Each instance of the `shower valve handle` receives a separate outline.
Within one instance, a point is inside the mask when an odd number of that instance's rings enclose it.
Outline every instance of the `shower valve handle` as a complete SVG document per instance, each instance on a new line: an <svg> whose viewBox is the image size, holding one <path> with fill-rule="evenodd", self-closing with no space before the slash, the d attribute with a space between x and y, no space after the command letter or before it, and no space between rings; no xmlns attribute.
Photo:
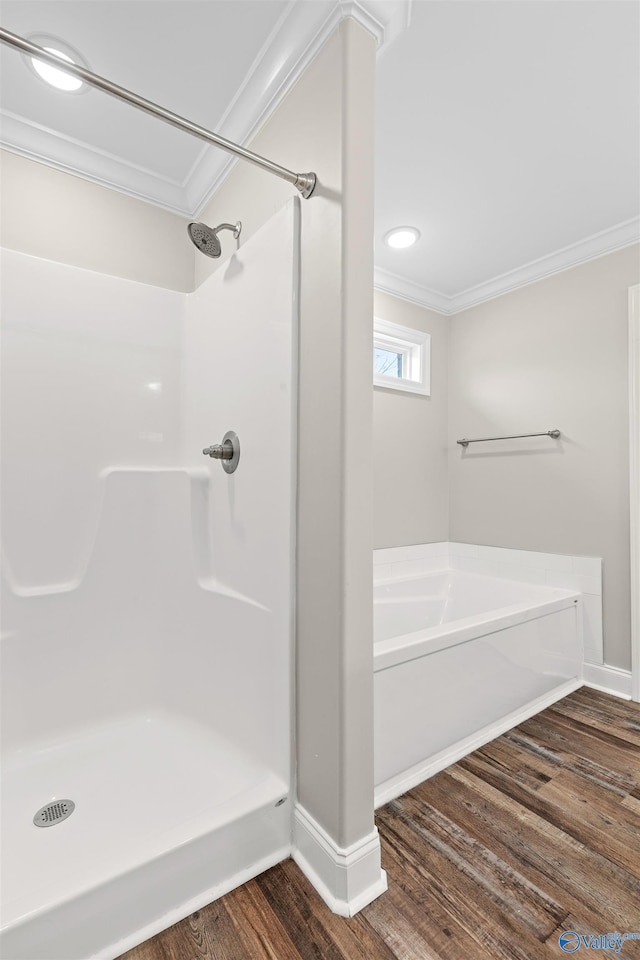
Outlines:
<svg viewBox="0 0 640 960"><path fill-rule="evenodd" d="M234 454L232 444L229 440L222 444L215 444L203 449L203 454L215 459L226 460L231 460Z"/></svg>
<svg viewBox="0 0 640 960"><path fill-rule="evenodd" d="M239 440L234 431L228 431L224 436L221 444L213 444L203 449L203 455L222 461L222 467L226 473L233 473L236 469L239 461L240 453L240 445Z"/></svg>

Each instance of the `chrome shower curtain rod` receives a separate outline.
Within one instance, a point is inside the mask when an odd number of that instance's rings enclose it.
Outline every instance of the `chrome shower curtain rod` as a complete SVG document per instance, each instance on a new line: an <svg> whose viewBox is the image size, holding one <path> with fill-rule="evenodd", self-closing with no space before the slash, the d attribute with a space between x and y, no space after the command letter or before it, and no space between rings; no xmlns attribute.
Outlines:
<svg viewBox="0 0 640 960"><path fill-rule="evenodd" d="M0 27L0 41L65 72L175 127L241 158L294 185L305 199L312 195L317 181L315 172L296 173L266 159L136 94L105 79L78 65L64 60L33 43Z"/></svg>

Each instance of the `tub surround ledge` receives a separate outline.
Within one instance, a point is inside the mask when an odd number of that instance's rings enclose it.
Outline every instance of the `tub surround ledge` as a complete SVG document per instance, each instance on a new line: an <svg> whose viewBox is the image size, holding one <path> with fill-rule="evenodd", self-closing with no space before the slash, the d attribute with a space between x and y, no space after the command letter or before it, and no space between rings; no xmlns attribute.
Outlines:
<svg viewBox="0 0 640 960"><path fill-rule="evenodd" d="M585 664L604 665L602 574L602 558L553 554L476 544L469 544L449 541L378 549L373 551L374 583L391 580L414 578L445 570L455 570L503 579L576 591L581 594L582 620L581 624Z"/></svg>

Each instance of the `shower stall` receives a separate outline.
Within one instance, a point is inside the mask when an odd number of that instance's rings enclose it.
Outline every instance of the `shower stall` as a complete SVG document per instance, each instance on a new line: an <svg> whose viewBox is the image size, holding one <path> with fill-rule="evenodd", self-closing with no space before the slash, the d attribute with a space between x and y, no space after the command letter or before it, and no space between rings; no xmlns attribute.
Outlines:
<svg viewBox="0 0 640 960"><path fill-rule="evenodd" d="M299 208L297 197L246 242L223 235L235 251L226 263L190 295L3 250L2 304L2 423L3 451L2 664L3 856L2 955L17 960L112 958L289 854L291 848L292 732L291 713Z"/></svg>

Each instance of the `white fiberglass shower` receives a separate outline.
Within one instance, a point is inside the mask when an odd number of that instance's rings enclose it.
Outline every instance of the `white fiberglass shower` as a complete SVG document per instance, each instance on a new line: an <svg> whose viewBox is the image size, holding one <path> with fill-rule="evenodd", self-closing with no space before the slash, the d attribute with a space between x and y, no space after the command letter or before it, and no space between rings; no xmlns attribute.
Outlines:
<svg viewBox="0 0 640 960"><path fill-rule="evenodd" d="M293 199L194 293L187 295L4 250L2 298L3 348L2 786L3 850L2 954L13 960L111 958L289 854L291 846L291 754L292 610L299 200ZM233 474L201 452L233 429L240 439L240 461ZM38 809L65 801L76 804L71 815L43 829L33 823Z"/></svg>

